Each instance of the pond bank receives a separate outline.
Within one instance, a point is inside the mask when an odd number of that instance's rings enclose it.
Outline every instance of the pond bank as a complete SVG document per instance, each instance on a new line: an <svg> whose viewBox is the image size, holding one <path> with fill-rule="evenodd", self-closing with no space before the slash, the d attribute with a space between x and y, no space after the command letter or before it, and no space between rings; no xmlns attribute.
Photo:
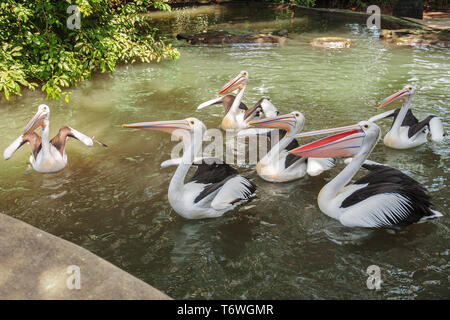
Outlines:
<svg viewBox="0 0 450 320"><path fill-rule="evenodd" d="M383 14L381 16L381 24L382 30L380 40L394 45L414 47L415 46L425 46L429 45L448 46L450 43L450 21L447 14L441 12L438 16L428 13L424 15L424 20L408 18L401 18ZM323 8L313 8L287 4L278 4L257 2L215 1L182 1L174 3L174 7L186 7L210 5L215 4L227 6L246 6L254 8L273 8L281 10L289 10L292 12L291 17L300 16L313 16L322 19L329 19L337 21L350 22L366 24L367 20L371 15L364 12L356 11L345 9ZM430 18L433 18L431 23Z"/></svg>
<svg viewBox="0 0 450 320"><path fill-rule="evenodd" d="M156 289L90 252L72 243L52 235L25 223L0 213L0 299L4 300L27 299L115 299L121 299L164 300L171 298ZM80 289L68 289L66 282L73 273L67 272L69 266L80 266Z"/></svg>
<svg viewBox="0 0 450 320"><path fill-rule="evenodd" d="M400 18L381 14L381 32L380 39L391 44L403 46L422 46L431 45L448 46L450 43L450 28L446 25L450 25L447 21L442 22L439 28L435 28L434 25L422 20L407 18ZM338 20L351 20L365 25L367 19L370 15L363 12L359 12L343 9L333 9L309 8L297 6L293 6L292 9L295 13L316 15L323 18L332 18Z"/></svg>

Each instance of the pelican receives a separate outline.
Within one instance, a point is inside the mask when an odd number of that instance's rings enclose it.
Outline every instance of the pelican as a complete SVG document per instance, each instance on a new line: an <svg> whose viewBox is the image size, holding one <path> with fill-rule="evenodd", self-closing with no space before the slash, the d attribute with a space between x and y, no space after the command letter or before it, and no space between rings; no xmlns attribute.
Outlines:
<svg viewBox="0 0 450 320"><path fill-rule="evenodd" d="M241 71L239 75L224 85L219 91L221 95L226 94L225 96L210 100L201 104L197 108L197 110L213 105L222 103L224 105L225 115L220 126L225 130L230 129L240 129L247 128L249 123L253 118L258 117L263 113L264 113L266 117L273 117L278 115L278 111L268 98L261 98L250 110L245 104L241 102L248 82L249 76L248 71ZM227 94L233 92L233 91L238 89L238 93L235 97Z"/></svg>
<svg viewBox="0 0 450 320"><path fill-rule="evenodd" d="M127 128L136 128L168 132L184 140L185 151L171 180L168 191L168 200L174 210L183 217L189 219L213 218L218 217L242 204L250 201L255 198L256 186L246 178L239 175L235 169L215 158L203 159L201 163L196 164L197 170L188 182L184 182L187 174L202 146L202 139L206 129L205 125L199 120L195 118L188 118L183 120L148 122L121 125Z"/></svg>
<svg viewBox="0 0 450 320"><path fill-rule="evenodd" d="M16 139L12 144L5 149L4 154L4 159L7 160L12 156L15 151L25 144L29 144L31 148L32 153L29 159L30 164L36 172L47 173L57 172L63 169L67 164L67 155L65 151L66 141L70 138L74 138L80 141L89 147L93 146L93 142L95 141L105 147L107 146L89 137L70 127L66 126L61 127L58 133L53 139L49 140L49 125L50 109L46 104L39 105L38 110L34 117L27 124L23 134ZM42 137L34 132L38 127L42 127Z"/></svg>
<svg viewBox="0 0 450 320"><path fill-rule="evenodd" d="M414 86L406 85L403 89L392 95L386 98L379 103L380 108L400 99L404 101L404 102L401 108L385 112L368 119L372 122L377 121L384 118L393 116L394 120L391 128L384 137L384 144L389 147L396 149L403 149L414 148L427 142L428 131L431 133L431 139L435 142L441 142L444 137L444 131L442 122L438 117L431 115L420 122L417 119L409 108L415 92Z"/></svg>
<svg viewBox="0 0 450 320"><path fill-rule="evenodd" d="M304 177L307 173L311 176L316 176L329 169L334 166L334 159L330 158L322 159L318 159L298 157L289 153L288 151L297 148L300 144L294 139L287 136L299 133L303 128L305 122L305 118L301 112L297 111L291 113L272 118L249 122L250 126L261 128L272 128L268 130L277 130L281 137L272 147L270 151L257 163L256 170L259 176L265 180L271 182L285 182L295 180ZM252 135L254 129L239 131L238 136Z"/></svg>
<svg viewBox="0 0 450 320"><path fill-rule="evenodd" d="M400 171L384 165L368 163L364 163L376 144L381 132L377 125L369 121L362 121L356 125L296 134L295 138L336 132L340 132L333 135L299 147L290 151L293 155L307 157L353 157L349 164L331 181L324 186L318 196L318 204L321 211L332 218L339 220L342 225L349 227L378 228L398 229L411 224L441 217L441 213L434 210L424 186ZM354 176L362 166L371 172L353 184L348 184Z"/></svg>

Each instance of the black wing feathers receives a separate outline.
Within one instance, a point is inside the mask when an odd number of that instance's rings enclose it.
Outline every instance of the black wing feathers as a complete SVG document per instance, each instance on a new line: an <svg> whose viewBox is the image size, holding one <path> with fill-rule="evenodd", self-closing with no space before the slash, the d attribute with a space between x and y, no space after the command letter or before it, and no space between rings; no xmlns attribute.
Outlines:
<svg viewBox="0 0 450 320"><path fill-rule="evenodd" d="M234 176L230 176L221 181L207 185L198 195L194 200L194 204L198 202L210 194L221 188L228 180L235 176L234 174Z"/></svg>
<svg viewBox="0 0 450 320"><path fill-rule="evenodd" d="M189 181L190 182L194 182L206 184L213 183L219 183L229 177L234 176L238 174L237 170L236 170L227 164L216 164L218 163L211 164L207 164L203 159L201 164L193 164L198 167L196 171Z"/></svg>
<svg viewBox="0 0 450 320"><path fill-rule="evenodd" d="M196 171L189 181L189 182L193 182L205 184L209 184L202 191L194 200L194 203L196 203L204 198L208 195L219 189L231 178L239 174L237 171L227 164L207 164L203 159L201 164L193 164L198 167Z"/></svg>
<svg viewBox="0 0 450 320"><path fill-rule="evenodd" d="M249 202L255 198L256 198L255 191L256 193L256 185L249 180L247 179L248 184L245 184L245 189L243 189L244 196L245 197L236 199L230 202L230 204L233 204L239 202L243 200L247 200L247 202Z"/></svg>
<svg viewBox="0 0 450 320"><path fill-rule="evenodd" d="M289 144L285 149L286 150L292 150L299 147L300 146L297 140L296 139L292 139L292 140ZM297 158L299 158L298 156Z"/></svg>
<svg viewBox="0 0 450 320"><path fill-rule="evenodd" d="M286 150L291 150L300 146L297 140L296 139L292 139L292 140L289 144L285 149ZM279 133L279 140L281 140L287 133L287 131L282 129L278 129ZM272 137L272 133L268 131L267 136L272 146L272 143L271 139ZM279 141L277 141L273 143L274 144L278 142Z"/></svg>
<svg viewBox="0 0 450 320"><path fill-rule="evenodd" d="M410 109L408 109L407 113L403 121L401 126L406 126L410 127L413 126L419 122L417 118L415 117ZM393 114L388 117L394 117L394 121L392 122L395 122L396 118L397 118L400 111L400 108L399 108L395 110Z"/></svg>
<svg viewBox="0 0 450 320"><path fill-rule="evenodd" d="M342 202L341 207L345 208L351 206L375 195L382 194L396 193L407 199L410 203L407 207L408 213L405 217L396 221L387 216L386 217L390 222L392 226L405 226L417 222L424 216L433 216L431 209L430 196L426 194L426 189L418 182L396 169L387 166L379 165L372 165L364 164L363 167L369 170L369 174L356 181L355 184L368 184L367 186L354 192Z"/></svg>
<svg viewBox="0 0 450 320"><path fill-rule="evenodd" d="M299 160L303 158L303 157L296 156L292 154L289 153L286 157L285 162L285 168L287 168L289 167ZM296 139L292 139L292 140L289 144L285 149L286 151L292 150L299 147L300 146L297 140ZM283 136L287 133L285 132L287 131L283 130L284 132Z"/></svg>
<svg viewBox="0 0 450 320"><path fill-rule="evenodd" d="M198 167L196 171L192 177L188 182L193 182L207 184L194 200L194 204L198 202L210 194L216 191L222 187L229 180L234 177L238 175L238 171L233 168L227 164L206 164L204 159L201 164L193 164ZM248 184L244 184L245 189L244 187L243 191L245 199L236 199L232 204L236 201L239 201L247 199L251 199L256 190L256 186L250 181L246 179Z"/></svg>
<svg viewBox="0 0 450 320"><path fill-rule="evenodd" d="M294 164L296 162L304 158L302 157L296 156L292 154L289 153L286 157L285 160L285 168L287 168Z"/></svg>
<svg viewBox="0 0 450 320"><path fill-rule="evenodd" d="M421 131L426 127L430 128L429 127L429 123L431 119L435 117L434 115L430 115L422 121L410 127L408 131L408 137L410 138L416 134Z"/></svg>
<svg viewBox="0 0 450 320"><path fill-rule="evenodd" d="M402 126L406 126L409 127L408 133L408 137L410 138L428 126L429 129L429 123L432 118L437 117L433 115L429 116L423 120L419 122L417 118L415 117L410 109L408 109L406 116L402 123ZM400 108L395 110L395 111L390 117L394 116L394 123L400 111Z"/></svg>

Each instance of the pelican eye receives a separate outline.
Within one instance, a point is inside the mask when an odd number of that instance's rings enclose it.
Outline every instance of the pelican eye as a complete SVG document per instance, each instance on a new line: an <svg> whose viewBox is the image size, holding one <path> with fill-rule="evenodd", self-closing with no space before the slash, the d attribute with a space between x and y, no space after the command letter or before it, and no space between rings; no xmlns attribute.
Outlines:
<svg viewBox="0 0 450 320"><path fill-rule="evenodd" d="M299 117L299 113L295 113L294 115L295 117Z"/></svg>
<svg viewBox="0 0 450 320"><path fill-rule="evenodd" d="M196 124L195 123L194 120L191 120L190 123L192 125Z"/></svg>
<svg viewBox="0 0 450 320"><path fill-rule="evenodd" d="M368 129L370 127L368 126L370 125L367 124L363 125L364 130L365 129Z"/></svg>

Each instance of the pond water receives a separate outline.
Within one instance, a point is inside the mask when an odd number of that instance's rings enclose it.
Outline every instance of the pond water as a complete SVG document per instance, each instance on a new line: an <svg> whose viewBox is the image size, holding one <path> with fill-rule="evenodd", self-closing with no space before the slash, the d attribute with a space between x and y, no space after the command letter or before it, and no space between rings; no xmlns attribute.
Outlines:
<svg viewBox="0 0 450 320"><path fill-rule="evenodd" d="M376 33L359 24L329 21L293 15L290 11L242 7L210 6L155 14L155 24L168 33L200 31L204 28L249 28L255 30L284 28L290 31L290 38L285 45L180 46L181 59L157 64L123 65L113 74L101 74L73 89L70 102L47 102L51 109L51 133L55 134L61 125L69 125L106 143L109 148L88 148L77 141L70 141L67 148L69 165L57 174L41 174L27 170L29 147L23 147L9 160L0 162L0 211L82 246L176 298L197 299L282 299L348 298L379 299L450 298L449 227L449 139L440 144L429 143L413 150L397 151L378 143L370 159L398 168L426 186L436 207L445 216L438 221L411 226L398 233L345 228L319 211L316 201L319 190L343 168L342 162L325 174L288 183L274 184L262 181L251 166L238 168L241 173L251 178L258 186L258 199L247 206L214 220L188 221L177 215L167 202L167 190L174 168L160 169L160 163L168 158L175 143L164 133L125 130L120 127L122 123L178 119L194 116L200 119L211 129L219 126L224 110L218 106L196 111L197 104L216 97L218 88L244 69L251 75L243 102L250 104L267 95L283 114L296 109L304 113L306 120L305 130L350 125L376 114L375 103L410 83L417 87L412 109L420 120L429 114L440 114L449 132L450 50L442 48L397 48L380 43ZM21 132L44 99L39 91L25 94L14 102L1 104L0 149L4 150ZM307 42L317 36L342 36L352 39L356 45L352 49L328 51L310 47ZM383 283L380 290L374 291L366 288L367 268L370 264L380 266ZM384 134L390 126L390 120L380 124Z"/></svg>

